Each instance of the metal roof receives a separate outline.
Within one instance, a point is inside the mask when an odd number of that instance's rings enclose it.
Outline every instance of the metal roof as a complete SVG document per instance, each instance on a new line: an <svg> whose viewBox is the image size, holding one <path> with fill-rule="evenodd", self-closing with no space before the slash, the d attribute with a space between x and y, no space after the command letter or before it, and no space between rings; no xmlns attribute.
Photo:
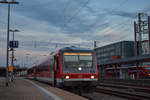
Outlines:
<svg viewBox="0 0 150 100"><path fill-rule="evenodd" d="M128 42L133 43L135 42L133 41L120 41L116 42L109 44L99 47L96 47L95 51L96 50L103 48L109 47L117 44L117 45L123 43L130 43Z"/></svg>
<svg viewBox="0 0 150 100"><path fill-rule="evenodd" d="M100 66L114 64L129 64L139 62L146 62L150 61L150 54L146 54L148 55L137 56L125 58L117 60L107 62L100 64Z"/></svg>

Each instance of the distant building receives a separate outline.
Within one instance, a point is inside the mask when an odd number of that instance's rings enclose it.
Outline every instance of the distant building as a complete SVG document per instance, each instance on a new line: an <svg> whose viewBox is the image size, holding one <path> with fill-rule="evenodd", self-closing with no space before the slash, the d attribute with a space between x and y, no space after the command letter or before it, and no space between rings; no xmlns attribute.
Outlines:
<svg viewBox="0 0 150 100"><path fill-rule="evenodd" d="M119 42L113 43L105 46L99 47L95 49L98 63L99 73L101 73L99 77L103 77L103 76L106 71L107 66L106 68L106 66L102 66L100 67L101 64L109 62L115 60L123 58L132 57L134 56L134 42L132 41L121 41ZM126 77L126 74L121 71L116 75L116 77L120 77L121 78ZM124 67L131 66L133 65L127 64L123 64L121 65L122 69ZM110 65L109 67L114 67Z"/></svg>
<svg viewBox="0 0 150 100"><path fill-rule="evenodd" d="M122 42L118 42L110 44L105 46L99 47L95 49L96 51L97 58L98 64L99 65L103 63L105 63L109 61L116 60L122 58L130 57L134 56L134 42L132 41L120 41Z"/></svg>

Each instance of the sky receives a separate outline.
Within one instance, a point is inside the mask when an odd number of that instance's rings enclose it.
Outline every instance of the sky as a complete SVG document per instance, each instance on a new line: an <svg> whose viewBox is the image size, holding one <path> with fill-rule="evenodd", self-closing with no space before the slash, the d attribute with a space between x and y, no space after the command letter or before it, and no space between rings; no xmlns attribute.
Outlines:
<svg viewBox="0 0 150 100"><path fill-rule="evenodd" d="M17 59L16 64L20 64L20 66L29 66L42 59L51 52L67 46L73 46L89 48L93 49L93 43L96 39L98 46L102 46L120 41L128 40L133 41L134 37L134 33L133 22L137 20L137 15L139 12L146 13L150 16L150 0L15 0L19 2L19 5L11 5L10 24L10 29L17 29L21 32L15 32L15 40L19 40L19 48L15 49L15 58ZM0 4L0 66L6 66L6 42L7 34L6 36L7 30L7 4ZM12 34L10 31L10 41L12 38Z"/></svg>

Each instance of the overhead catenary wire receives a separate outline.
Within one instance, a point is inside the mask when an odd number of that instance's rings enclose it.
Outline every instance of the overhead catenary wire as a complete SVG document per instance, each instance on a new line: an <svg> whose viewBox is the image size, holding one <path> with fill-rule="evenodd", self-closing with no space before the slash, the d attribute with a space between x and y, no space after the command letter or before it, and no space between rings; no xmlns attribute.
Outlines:
<svg viewBox="0 0 150 100"><path fill-rule="evenodd" d="M110 11L105 14L112 14L113 12L114 10L118 9L118 8L123 6L123 5L129 1L130 0L124 0L124 1L120 3L120 5L113 9L113 11L111 13ZM91 25L91 29L89 31L94 29L95 27L98 23L98 20L95 24L94 23L92 27ZM123 23L121 23L115 26L113 27L119 26ZM88 4L84 5L87 6L87 5ZM72 20L72 19L71 18L71 20ZM68 21L69 23L69 20ZM65 27L65 26L64 25L64 27Z"/></svg>
<svg viewBox="0 0 150 100"><path fill-rule="evenodd" d="M112 30L113 28L113 30L117 28L119 28L123 25L125 25L123 24L133 20L138 16L138 12L137 11L137 15L134 16L129 18L129 19L126 20L122 22L111 27ZM139 12L148 12L150 10L147 10L147 7L142 10ZM108 29L107 29L103 32L108 32L110 28Z"/></svg>
<svg viewBox="0 0 150 100"><path fill-rule="evenodd" d="M110 11L104 14L113 14L113 11L118 9L127 3L129 0L125 0L121 2L120 5L115 8L110 12ZM92 27L91 25L92 28L89 30L93 30L94 27L95 29L95 27L98 23L99 22L95 23ZM121 25L122 23L122 22L112 27L113 28Z"/></svg>
<svg viewBox="0 0 150 100"><path fill-rule="evenodd" d="M66 23L64 23L63 29L64 31L65 27L67 27L68 24L77 16L80 12L90 1L91 0L88 0L76 11Z"/></svg>
<svg viewBox="0 0 150 100"><path fill-rule="evenodd" d="M137 15L131 19L128 19L122 22L111 27L103 31L104 32L109 32L111 30L109 29L115 30L117 27L117 29L125 26L124 25L124 24L136 18L137 16Z"/></svg>
<svg viewBox="0 0 150 100"><path fill-rule="evenodd" d="M126 23L133 20L134 19L138 16L138 12L137 15L136 15L131 18L124 21L120 23L115 25L112 27L110 28L113 28L113 31L114 29L119 27L119 28ZM141 12L146 12L146 11L145 7ZM108 32L110 30L106 30L103 32Z"/></svg>
<svg viewBox="0 0 150 100"><path fill-rule="evenodd" d="M65 15L68 8L71 3L72 0L67 0L66 5L65 4L63 11L62 9L62 13L61 16L63 13L63 17L65 23L65 19L66 15Z"/></svg>
<svg viewBox="0 0 150 100"><path fill-rule="evenodd" d="M111 27L111 29L114 28L112 29L117 28L121 26L125 24L123 23L130 21L131 19L127 19L129 20L125 20L125 22L120 22L122 23L116 24L116 25ZM116 10L121 7L129 1L130 0L124 0L121 4L114 9L113 10ZM92 30L90 32L93 30L98 23L97 21L96 25L95 23L90 30ZM105 13L108 14L113 14L113 11L111 12ZM105 32L108 32L110 28L109 28L104 31ZM136 18L137 15L133 17L131 18L133 19ZM127 30L127 29L126 28L126 30ZM108 31L106 31L106 30L107 30Z"/></svg>
<svg viewBox="0 0 150 100"><path fill-rule="evenodd" d="M73 19L76 15L77 17L78 12L75 12L77 13L73 13L75 14L69 19L67 23L70 23ZM120 5L115 8L116 9L120 7L125 4L125 3L129 1L130 0L124 0ZM84 7L85 7L89 1L89 0L84 4L83 8ZM64 27L67 27L65 25L67 24L64 24ZM81 11L82 6L80 9ZM95 24L93 27L94 29ZM110 14L110 12L107 13ZM111 11L111 13L112 13L112 12Z"/></svg>

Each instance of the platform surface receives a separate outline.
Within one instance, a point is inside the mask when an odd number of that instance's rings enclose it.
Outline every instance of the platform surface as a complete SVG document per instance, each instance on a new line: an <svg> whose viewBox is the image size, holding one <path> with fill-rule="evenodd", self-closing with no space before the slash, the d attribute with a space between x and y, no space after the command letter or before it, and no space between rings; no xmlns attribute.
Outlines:
<svg viewBox="0 0 150 100"><path fill-rule="evenodd" d="M22 78L15 79L14 82L9 82L9 86L7 88L5 85L5 78L0 78L0 100L53 100L52 98L48 98L41 93L41 91L37 89L34 85L27 81L26 81Z"/></svg>
<svg viewBox="0 0 150 100"><path fill-rule="evenodd" d="M5 78L1 78L0 76L0 100L88 100L88 99L81 97L73 93L66 91L63 90L58 88L52 87L50 85L41 83L41 82L36 81L23 78L14 78L16 79L12 82L9 82L9 86L7 88L5 85Z"/></svg>

